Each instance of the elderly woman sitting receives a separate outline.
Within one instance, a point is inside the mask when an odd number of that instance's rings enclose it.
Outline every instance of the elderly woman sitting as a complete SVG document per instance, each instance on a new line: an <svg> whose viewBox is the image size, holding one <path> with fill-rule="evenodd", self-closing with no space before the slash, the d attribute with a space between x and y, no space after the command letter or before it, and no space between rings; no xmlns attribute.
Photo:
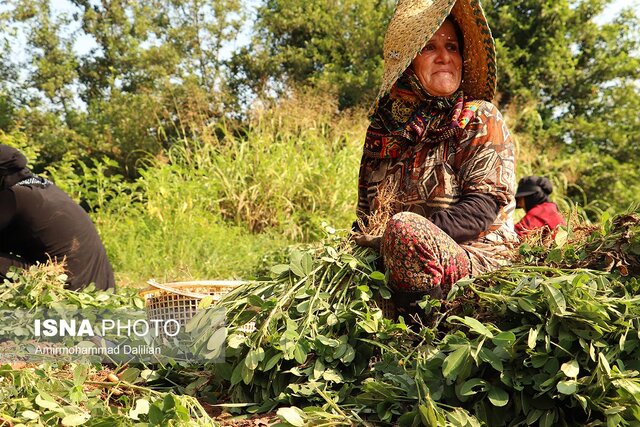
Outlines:
<svg viewBox="0 0 640 427"><path fill-rule="evenodd" d="M517 240L513 225L515 178L514 147L501 114L491 102L495 92L496 68L494 43L480 4L473 0L441 1L419 0L400 0L385 37L383 84L370 118L371 122L366 135L359 176L358 216L363 224L380 207L376 197L383 187L393 190L397 209L381 236L363 234L356 237L358 243L379 248L394 291L394 300L399 307L412 307L425 293L441 299L459 279L484 273L505 264L508 251Z"/></svg>

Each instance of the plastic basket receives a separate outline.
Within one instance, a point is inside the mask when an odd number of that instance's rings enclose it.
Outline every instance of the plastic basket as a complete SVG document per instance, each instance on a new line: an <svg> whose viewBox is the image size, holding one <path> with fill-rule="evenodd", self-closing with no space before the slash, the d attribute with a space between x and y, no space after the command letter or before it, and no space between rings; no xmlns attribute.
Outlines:
<svg viewBox="0 0 640 427"><path fill-rule="evenodd" d="M164 322L172 319L177 321L182 329L197 313L200 300L208 296L212 297L214 304L226 294L239 286L248 283L244 281L198 281L176 282L161 284L151 280L147 282L152 286L140 291L140 296L144 298L147 317L150 321L159 320ZM250 322L237 329L247 332L255 331L255 322ZM170 335L176 332L174 325L170 322L167 326L167 331Z"/></svg>

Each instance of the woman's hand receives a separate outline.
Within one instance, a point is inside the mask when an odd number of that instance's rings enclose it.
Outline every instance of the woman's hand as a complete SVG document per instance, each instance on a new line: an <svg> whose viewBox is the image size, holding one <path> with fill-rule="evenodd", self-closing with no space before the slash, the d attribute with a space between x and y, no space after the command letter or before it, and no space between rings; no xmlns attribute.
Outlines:
<svg viewBox="0 0 640 427"><path fill-rule="evenodd" d="M354 240L359 246L372 248L378 251L380 250L381 236L373 236L368 234L362 233L353 233L352 236Z"/></svg>

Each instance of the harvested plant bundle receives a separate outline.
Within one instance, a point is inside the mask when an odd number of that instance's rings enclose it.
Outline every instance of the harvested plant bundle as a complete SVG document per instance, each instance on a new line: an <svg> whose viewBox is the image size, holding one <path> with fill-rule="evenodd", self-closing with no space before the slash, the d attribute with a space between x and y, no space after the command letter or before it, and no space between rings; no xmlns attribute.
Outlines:
<svg viewBox="0 0 640 427"><path fill-rule="evenodd" d="M640 303L638 279L598 271L516 266L470 280L458 282L443 305L427 298L420 303L433 320L429 327L408 326L401 320L385 319L373 300L378 294L389 298L385 275L375 269L376 253L352 246L349 242L334 236L317 249L292 254L288 264L272 266L273 280L253 283L230 294L222 302L232 323L225 364L210 365L219 380L229 381L232 401L247 404L249 411L268 411L280 406L279 416L293 426L324 421L330 425L378 425L382 422L404 426L423 425L488 426L636 425L640 420ZM234 331L233 325L239 325L255 320L258 329L249 335ZM614 236L602 235L603 241L619 238L615 227ZM200 332L207 339L205 327Z"/></svg>
<svg viewBox="0 0 640 427"><path fill-rule="evenodd" d="M599 225L581 224L570 226L567 230L561 229L553 239L535 239L529 240L520 247L519 262L549 264L565 268L591 268L606 271L616 270L623 276L640 274L640 212L636 210L610 219L607 214Z"/></svg>

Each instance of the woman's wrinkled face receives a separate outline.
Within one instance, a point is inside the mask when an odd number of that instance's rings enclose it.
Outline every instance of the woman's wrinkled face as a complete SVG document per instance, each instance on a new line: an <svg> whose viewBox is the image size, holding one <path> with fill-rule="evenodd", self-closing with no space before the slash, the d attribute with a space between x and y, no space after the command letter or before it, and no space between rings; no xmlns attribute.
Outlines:
<svg viewBox="0 0 640 427"><path fill-rule="evenodd" d="M413 61L412 64L413 69L423 88L430 94L434 96L448 96L457 91L461 83L462 75L462 58L454 24L446 19L440 27Z"/></svg>

